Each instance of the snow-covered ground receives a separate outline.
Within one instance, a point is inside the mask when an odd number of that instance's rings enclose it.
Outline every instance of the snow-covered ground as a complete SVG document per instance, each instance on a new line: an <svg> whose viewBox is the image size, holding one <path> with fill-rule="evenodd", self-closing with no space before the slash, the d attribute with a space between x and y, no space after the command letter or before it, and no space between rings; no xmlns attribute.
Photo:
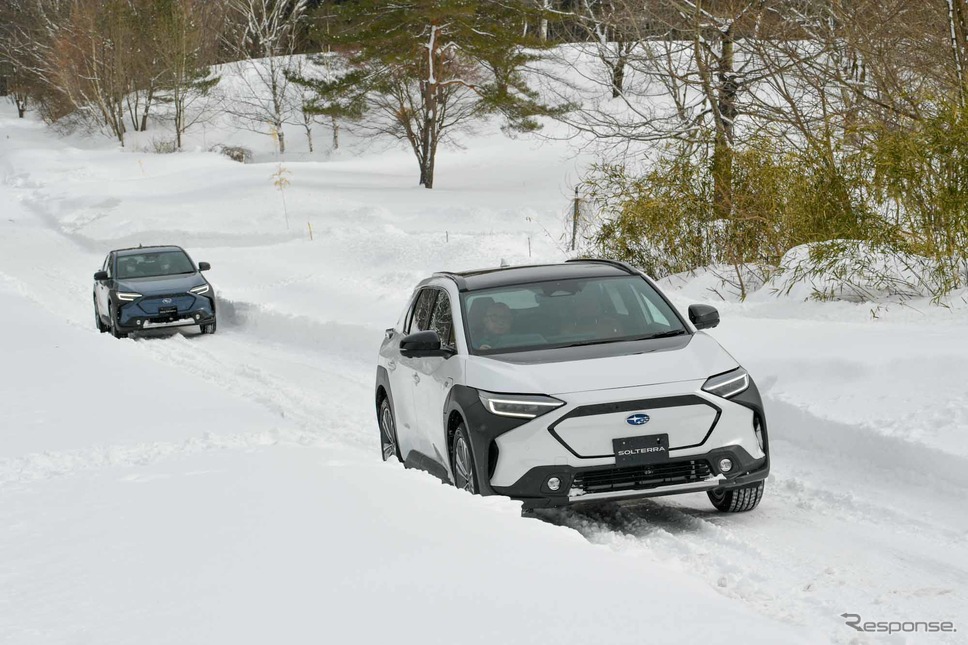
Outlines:
<svg viewBox="0 0 968 645"><path fill-rule="evenodd" d="M844 625L843 612L874 621L953 621L959 633L897 636L884 642L968 642L968 305L888 307L872 318L870 306L759 297L745 303L719 302L702 278L672 285L679 304L705 300L720 306L724 323L712 333L754 374L767 401L774 467L760 508L742 516L717 515L703 495L651 500L634 507L555 511L524 519L513 501L468 496L425 475L380 462L372 399L376 349L418 279L430 272L563 259L568 198L585 160L560 143L505 139L489 130L440 155L436 189L420 189L409 153L354 144L341 154L299 154L298 130L289 133L290 158L272 160L269 140L207 127L204 148L220 142L250 144L264 161L244 166L200 149L168 156L114 148L107 139L61 138L3 105L0 120L0 643L175 643L446 642L643 643L725 638L756 642L883 642ZM196 260L210 261L222 311L218 335L167 333L118 341L94 330L90 277L112 247L163 242L184 245ZM283 195L272 183L281 164L291 183Z"/></svg>

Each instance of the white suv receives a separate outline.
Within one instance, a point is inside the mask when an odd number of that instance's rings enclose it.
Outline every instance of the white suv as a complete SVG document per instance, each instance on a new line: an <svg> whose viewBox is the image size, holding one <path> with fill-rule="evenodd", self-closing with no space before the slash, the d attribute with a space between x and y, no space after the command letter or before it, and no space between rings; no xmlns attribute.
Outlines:
<svg viewBox="0 0 968 645"><path fill-rule="evenodd" d="M709 305L691 305L687 322L651 279L624 263L601 260L575 260L561 264L436 274L420 283L396 326L387 330L380 352L376 383L376 403L384 460L394 455L407 466L422 469L473 493L506 495L534 508L603 500L608 502L705 490L719 511L749 511L758 505L769 470L767 430L761 398L750 376L713 338L698 330L717 326L720 315Z"/></svg>

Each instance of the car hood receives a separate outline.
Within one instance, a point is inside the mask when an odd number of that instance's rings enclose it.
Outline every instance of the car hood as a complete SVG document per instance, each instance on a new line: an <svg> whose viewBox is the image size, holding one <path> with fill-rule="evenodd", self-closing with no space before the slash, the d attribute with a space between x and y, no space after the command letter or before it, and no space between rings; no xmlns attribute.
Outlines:
<svg viewBox="0 0 968 645"><path fill-rule="evenodd" d="M565 357L551 360L535 360L527 356L538 352L471 357L466 366L467 384L478 389L507 393L561 394L704 379L734 369L740 365L711 337L701 332L692 335L675 338L622 344L627 348L623 354L569 360L564 350L547 350L541 353L547 355L552 351Z"/></svg>
<svg viewBox="0 0 968 645"><path fill-rule="evenodd" d="M143 295L157 295L187 292L191 288L205 284L201 276L197 273L179 275L138 278L131 278L117 281L117 287L119 291L129 291L139 293Z"/></svg>

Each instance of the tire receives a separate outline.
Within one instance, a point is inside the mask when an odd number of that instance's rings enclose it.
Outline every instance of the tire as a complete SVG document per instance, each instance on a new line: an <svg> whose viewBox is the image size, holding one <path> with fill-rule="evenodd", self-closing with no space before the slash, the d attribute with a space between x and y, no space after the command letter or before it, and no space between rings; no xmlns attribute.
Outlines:
<svg viewBox="0 0 968 645"><path fill-rule="evenodd" d="M101 319L97 307L96 300L95 298L94 307L94 311L96 326L100 333L106 333L109 331L109 327L103 324Z"/></svg>
<svg viewBox="0 0 968 645"><path fill-rule="evenodd" d="M746 512L755 509L762 499L764 488L764 482L760 481L738 488L727 490L718 490L706 491L710 501L717 510L724 512Z"/></svg>
<svg viewBox="0 0 968 645"><path fill-rule="evenodd" d="M451 449L451 464L455 486L474 494L478 492L475 464L466 427L462 421L454 433Z"/></svg>
<svg viewBox="0 0 968 645"><path fill-rule="evenodd" d="M119 330L117 324L117 315L113 306L109 306L110 325L109 329L113 337L120 339L128 338L128 333Z"/></svg>
<svg viewBox="0 0 968 645"><path fill-rule="evenodd" d="M388 397L384 397L380 404L378 414L378 422L380 427L381 443L381 449L383 461L387 461L391 456L395 456L399 462L403 463L403 461L398 444L395 426L395 421L391 406Z"/></svg>
<svg viewBox="0 0 968 645"><path fill-rule="evenodd" d="M202 334L213 334L216 332L217 324L217 320L213 320L212 322L208 324L200 325L200 330Z"/></svg>

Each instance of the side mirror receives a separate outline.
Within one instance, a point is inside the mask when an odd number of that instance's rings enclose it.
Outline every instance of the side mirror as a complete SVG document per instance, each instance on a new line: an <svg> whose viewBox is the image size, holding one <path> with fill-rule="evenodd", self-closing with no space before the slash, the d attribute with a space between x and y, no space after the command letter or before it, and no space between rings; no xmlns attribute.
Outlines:
<svg viewBox="0 0 968 645"><path fill-rule="evenodd" d="M688 311L689 319L698 330L704 329L715 328L720 323L720 317L717 309L709 305L699 304L689 305Z"/></svg>
<svg viewBox="0 0 968 645"><path fill-rule="evenodd" d="M207 262L199 262L198 265L198 269L201 273L201 271L206 271L211 269L211 265Z"/></svg>
<svg viewBox="0 0 968 645"><path fill-rule="evenodd" d="M102 270L98 271L94 274L94 281L104 281L108 279L108 273Z"/></svg>
<svg viewBox="0 0 968 645"><path fill-rule="evenodd" d="M440 339L436 331L432 330L426 330L413 333L406 336L400 341L400 350L402 355L409 358L438 357L442 357L446 358L454 354L452 350L441 347Z"/></svg>

